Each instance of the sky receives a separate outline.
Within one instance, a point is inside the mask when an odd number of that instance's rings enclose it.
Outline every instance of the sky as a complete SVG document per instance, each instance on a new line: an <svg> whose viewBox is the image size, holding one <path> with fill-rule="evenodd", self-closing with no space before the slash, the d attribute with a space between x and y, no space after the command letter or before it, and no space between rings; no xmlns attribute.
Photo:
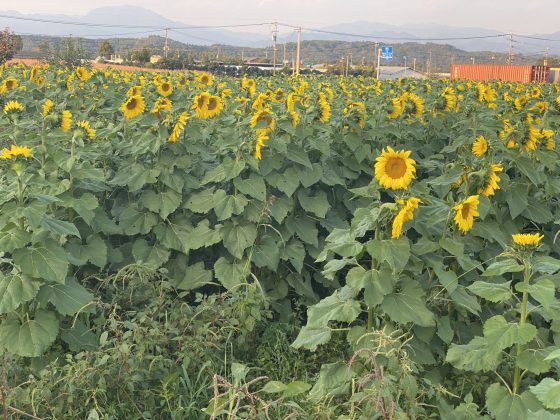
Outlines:
<svg viewBox="0 0 560 420"><path fill-rule="evenodd" d="M458 26L480 27L526 34L559 32L558 17L560 13L560 0L346 0L148 0L0 0L0 11L14 10L23 13L41 13L75 15L80 16L97 7L119 5L135 5L150 9L168 18L188 24L198 24L202 25L252 23L267 21L277 21L296 25L320 27L363 20L389 24L434 23Z"/></svg>

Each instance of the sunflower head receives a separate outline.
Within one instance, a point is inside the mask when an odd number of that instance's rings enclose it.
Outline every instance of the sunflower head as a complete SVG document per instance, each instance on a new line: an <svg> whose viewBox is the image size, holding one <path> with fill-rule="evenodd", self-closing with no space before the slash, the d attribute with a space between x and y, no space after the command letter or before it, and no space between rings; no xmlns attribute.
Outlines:
<svg viewBox="0 0 560 420"><path fill-rule="evenodd" d="M544 235L537 233L533 234L512 234L512 240L515 246L519 248L537 247L540 243L540 242L544 237Z"/></svg>
<svg viewBox="0 0 560 420"><path fill-rule="evenodd" d="M139 95L131 96L126 99L123 103L121 107L121 111L122 111L126 119L132 119L143 113L145 108L145 104L143 96Z"/></svg>
<svg viewBox="0 0 560 420"><path fill-rule="evenodd" d="M497 174L503 171L503 168L501 164L491 164L487 172L486 177L484 181L484 185L480 188L479 193L486 196L490 196L494 195L496 190L500 189L499 183L501 179Z"/></svg>
<svg viewBox="0 0 560 420"><path fill-rule="evenodd" d="M30 157L32 153L32 149L26 146L19 146L13 144L9 149L5 148L0 151L0 159L5 160L14 159L20 156L26 158Z"/></svg>
<svg viewBox="0 0 560 420"><path fill-rule="evenodd" d="M251 119L250 124L251 128L254 128L258 130L263 130L264 134L273 131L275 127L275 123L274 114L268 109L264 109L254 113Z"/></svg>
<svg viewBox="0 0 560 420"><path fill-rule="evenodd" d="M383 150L381 155L376 158L376 162L374 167L375 177L380 184L384 188L396 190L401 189L407 189L410 184L415 177L416 170L415 166L416 162L410 157L411 151L394 151L391 147L387 147L387 151Z"/></svg>
<svg viewBox="0 0 560 420"><path fill-rule="evenodd" d="M167 81L163 81L157 85L157 90L160 95L164 97L170 96L173 91L173 87L171 83Z"/></svg>
<svg viewBox="0 0 560 420"><path fill-rule="evenodd" d="M465 233L469 231L473 226L474 222L474 217L480 216L477 209L479 204L479 195L474 195L470 196L461 202L454 206L455 213L456 212L454 220L457 226L461 232Z"/></svg>
<svg viewBox="0 0 560 420"><path fill-rule="evenodd" d="M408 221L413 220L414 216L414 210L417 209L421 201L419 198L413 197L406 200L399 199L397 202L400 208L398 212L393 221L392 228L392 239L398 239L402 234L404 223Z"/></svg>
<svg viewBox="0 0 560 420"><path fill-rule="evenodd" d="M4 109L3 108L5 114L20 112L24 111L24 107L19 101L15 100L10 100L5 104Z"/></svg>
<svg viewBox="0 0 560 420"><path fill-rule="evenodd" d="M71 129L72 119L72 113L68 110L64 110L61 115L61 129L65 132L66 132Z"/></svg>
<svg viewBox="0 0 560 420"><path fill-rule="evenodd" d="M488 142L485 138L484 136L479 136L475 141L472 146L472 153L476 155L478 157L482 157L488 150Z"/></svg>

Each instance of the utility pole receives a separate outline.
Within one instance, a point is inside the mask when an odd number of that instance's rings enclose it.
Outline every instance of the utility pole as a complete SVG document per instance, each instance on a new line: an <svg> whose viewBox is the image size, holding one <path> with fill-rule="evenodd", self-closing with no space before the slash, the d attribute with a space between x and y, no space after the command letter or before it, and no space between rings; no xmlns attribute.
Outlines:
<svg viewBox="0 0 560 420"><path fill-rule="evenodd" d="M416 59L414 56L413 61L413 69L415 73L416 71Z"/></svg>
<svg viewBox="0 0 560 420"><path fill-rule="evenodd" d="M471 57L472 64L474 65L475 63L475 57Z"/></svg>
<svg viewBox="0 0 560 420"><path fill-rule="evenodd" d="M380 68L381 52L381 48L378 48L377 51L377 77L376 77L379 81L380 72Z"/></svg>
<svg viewBox="0 0 560 420"><path fill-rule="evenodd" d="M286 42L284 42L283 47L283 67L282 65L283 69L286 65Z"/></svg>
<svg viewBox="0 0 560 420"><path fill-rule="evenodd" d="M241 61L243 65L244 62L244 49L242 49L241 54Z"/></svg>
<svg viewBox="0 0 560 420"><path fill-rule="evenodd" d="M277 35L278 31L277 24L275 21L272 32L273 46L273 75L277 74L276 73L276 67L277 47Z"/></svg>
<svg viewBox="0 0 560 420"><path fill-rule="evenodd" d="M513 64L513 35L511 31L509 34L509 46L508 59L507 64Z"/></svg>
<svg viewBox="0 0 560 420"><path fill-rule="evenodd" d="M299 75L300 73L300 64L301 44L301 28L300 26L297 30L297 39L296 58L296 74Z"/></svg>
<svg viewBox="0 0 560 420"><path fill-rule="evenodd" d="M295 75L295 70L296 72L295 65L296 67L295 58L295 53L296 52L292 51L292 75Z"/></svg>
<svg viewBox="0 0 560 420"><path fill-rule="evenodd" d="M543 64L546 67L548 64L548 57L549 47L546 47L545 50L545 52Z"/></svg>
<svg viewBox="0 0 560 420"><path fill-rule="evenodd" d="M431 77L432 63L432 51L430 48L429 53L429 57L427 65L427 69L428 77L429 79Z"/></svg>
<svg viewBox="0 0 560 420"><path fill-rule="evenodd" d="M167 60L169 48L168 41L168 34L169 28L165 28L165 42L163 50L164 50L164 59Z"/></svg>
<svg viewBox="0 0 560 420"><path fill-rule="evenodd" d="M372 66L372 74L375 74L376 66L377 54L378 44L376 41L374 44L374 52Z"/></svg>
<svg viewBox="0 0 560 420"><path fill-rule="evenodd" d="M349 57L347 54L346 59L346 66L345 77L348 77L349 65Z"/></svg>

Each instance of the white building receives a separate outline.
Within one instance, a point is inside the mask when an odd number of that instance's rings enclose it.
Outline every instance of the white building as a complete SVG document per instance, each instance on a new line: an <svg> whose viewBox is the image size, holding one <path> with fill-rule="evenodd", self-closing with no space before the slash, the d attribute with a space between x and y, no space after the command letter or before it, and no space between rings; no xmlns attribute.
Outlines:
<svg viewBox="0 0 560 420"><path fill-rule="evenodd" d="M425 79L428 77L426 75L420 72L416 71L409 67L399 66L381 66L379 69L379 80L396 80L400 78L406 78Z"/></svg>

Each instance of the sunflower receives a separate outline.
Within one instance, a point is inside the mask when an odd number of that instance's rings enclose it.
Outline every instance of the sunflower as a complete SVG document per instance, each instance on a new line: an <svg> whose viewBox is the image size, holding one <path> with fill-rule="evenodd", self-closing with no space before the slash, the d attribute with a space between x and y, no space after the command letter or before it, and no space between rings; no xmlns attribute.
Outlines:
<svg viewBox="0 0 560 420"><path fill-rule="evenodd" d="M251 118L250 123L250 127L255 129L259 132L269 133L269 132L273 131L276 125L275 121L274 116L270 109L266 109L255 112Z"/></svg>
<svg viewBox="0 0 560 420"><path fill-rule="evenodd" d="M290 112L295 111L295 106L299 99L296 94L295 92L290 92L292 93L289 93L286 99L286 106L288 111Z"/></svg>
<svg viewBox="0 0 560 420"><path fill-rule="evenodd" d="M473 195L464 200L455 206L454 207L456 214L454 220L458 227L460 231L464 233L468 232L473 226L474 217L479 216L479 212L477 210L479 203L479 195Z"/></svg>
<svg viewBox="0 0 560 420"><path fill-rule="evenodd" d="M0 86L0 93L4 93L10 90L16 89L18 86L18 80L13 77L9 77L4 80L3 80L1 85Z"/></svg>
<svg viewBox="0 0 560 420"><path fill-rule="evenodd" d="M10 149L4 148L0 153L0 159L6 160L14 158L18 156L22 156L26 158L31 156L32 152L31 148L23 146L12 145Z"/></svg>
<svg viewBox="0 0 560 420"><path fill-rule="evenodd" d="M329 121L331 116L331 107L329 103L325 94L326 93L320 92L319 95L320 118L321 123L325 123Z"/></svg>
<svg viewBox="0 0 560 420"><path fill-rule="evenodd" d="M61 129L65 132L69 131L70 130L72 122L72 114L69 110L65 110L62 112L61 119Z"/></svg>
<svg viewBox="0 0 560 420"><path fill-rule="evenodd" d="M142 87L138 85L137 86L133 86L129 88L127 92L127 96L131 97L132 96L137 96L141 95L141 93Z"/></svg>
<svg viewBox="0 0 560 420"><path fill-rule="evenodd" d="M536 150L538 143L542 137L541 130L540 130L529 123L527 129L527 136L523 143L523 151L527 152Z"/></svg>
<svg viewBox="0 0 560 420"><path fill-rule="evenodd" d="M375 172L375 177L383 188L394 189L407 189L410 184L415 177L416 168L415 167L416 162L410 157L411 151L406 151L402 150L398 152L394 151L391 147L387 147L387 151L383 150L381 156L377 157L374 168Z"/></svg>
<svg viewBox="0 0 560 420"><path fill-rule="evenodd" d="M535 110L541 113L541 114L545 112L548 108L549 106L548 102L544 101L540 101L536 103L535 104L531 109L531 110Z"/></svg>
<svg viewBox="0 0 560 420"><path fill-rule="evenodd" d="M189 118L189 114L186 112L182 112L179 116L168 139L168 142L172 143L176 143L179 139L180 136L184 130L186 124Z"/></svg>
<svg viewBox="0 0 560 420"><path fill-rule="evenodd" d="M419 119L422 115L424 110L424 100L417 95L413 93L407 93L404 98L410 105L408 111L409 114Z"/></svg>
<svg viewBox="0 0 560 420"><path fill-rule="evenodd" d="M521 110L524 107L528 100L526 96L522 96L517 98L514 100L514 105L517 111Z"/></svg>
<svg viewBox="0 0 560 420"><path fill-rule="evenodd" d="M357 119L356 123L362 128L364 128L367 120L367 117L365 105L363 102L352 102L343 110L344 114L357 115Z"/></svg>
<svg viewBox="0 0 560 420"><path fill-rule="evenodd" d="M519 247L538 246L540 242L544 237L544 235L536 233L534 234L513 234L512 239L513 243Z"/></svg>
<svg viewBox="0 0 560 420"><path fill-rule="evenodd" d="M145 109L145 104L144 99L142 95L137 95L135 96L131 96L126 99L121 106L121 110L123 113L126 119L132 119L143 113Z"/></svg>
<svg viewBox="0 0 560 420"><path fill-rule="evenodd" d="M300 118L298 113L295 111L289 111L291 120L291 124L293 128L296 128L298 124Z"/></svg>
<svg viewBox="0 0 560 420"><path fill-rule="evenodd" d="M92 139L95 137L96 133L96 129L95 129L91 127L89 122L85 120L84 120L77 122L76 127L82 129L85 134L88 138Z"/></svg>
<svg viewBox="0 0 560 420"><path fill-rule="evenodd" d="M548 151L556 149L555 148L554 134L555 134L553 130L549 129L542 129L541 132L542 137L546 140L545 147Z"/></svg>
<svg viewBox="0 0 560 420"><path fill-rule="evenodd" d="M248 79L244 77L243 76L242 83L242 89L247 89L250 95L250 96L254 96L256 91L256 84L254 80L252 79Z"/></svg>
<svg viewBox="0 0 560 420"><path fill-rule="evenodd" d="M484 136L479 136L475 141L472 146L472 153L479 157L483 156L488 150L488 142L485 138Z"/></svg>
<svg viewBox="0 0 560 420"><path fill-rule="evenodd" d="M274 93L272 96L273 103L274 102L279 103L284 101L285 97L284 92L281 88L278 88Z"/></svg>
<svg viewBox="0 0 560 420"><path fill-rule="evenodd" d="M207 112L208 118L211 118L216 116L220 114L223 109L224 105L224 103L221 97L219 96L212 95L208 100L207 105Z"/></svg>
<svg viewBox="0 0 560 420"><path fill-rule="evenodd" d="M267 108L267 104L266 102L268 98L268 96L264 93L260 93L256 98L253 103L252 105L252 109L257 110L261 110Z"/></svg>
<svg viewBox="0 0 560 420"><path fill-rule="evenodd" d="M257 160L261 160L262 157L261 152L261 148L264 146L265 142L269 140L269 136L267 135L265 131L261 130L260 131L257 135L257 139L255 145L254 158Z"/></svg>
<svg viewBox="0 0 560 420"><path fill-rule="evenodd" d="M166 81L163 81L157 85L157 90L160 95L164 97L168 97L173 91L173 86L170 82Z"/></svg>
<svg viewBox="0 0 560 420"><path fill-rule="evenodd" d="M193 108L195 112L197 118L204 119L208 118L208 103L212 95L207 92L202 92L194 98L193 104Z"/></svg>
<svg viewBox="0 0 560 420"><path fill-rule="evenodd" d="M500 189L499 183L501 179L497 175L498 172L502 172L503 168L501 164L491 164L489 169L487 175L484 185L479 191L479 193L486 196L490 196L494 195L496 190Z"/></svg>
<svg viewBox="0 0 560 420"><path fill-rule="evenodd" d="M85 68L81 66L78 66L76 69L76 75L81 81L85 81L89 79L91 77L91 73Z"/></svg>
<svg viewBox="0 0 560 420"><path fill-rule="evenodd" d="M15 100L9 100L5 105L3 109L5 114L16 111L22 112L24 109L24 107L19 101Z"/></svg>
<svg viewBox="0 0 560 420"><path fill-rule="evenodd" d="M457 101L457 95L456 97L455 92L452 87L448 87L446 88L445 88L442 95L444 99L444 112L451 112L452 110L456 109Z"/></svg>
<svg viewBox="0 0 560 420"><path fill-rule="evenodd" d="M52 100L48 99L46 99L42 105L42 110L41 114L43 118L47 116L50 112L52 109L54 105L54 103Z"/></svg>
<svg viewBox="0 0 560 420"><path fill-rule="evenodd" d="M198 82L204 85L208 86L212 86L214 81L212 74L207 72L202 72L198 74L197 78Z"/></svg>
<svg viewBox="0 0 560 420"><path fill-rule="evenodd" d="M39 75L39 74L41 67L39 66L33 66L30 72L30 76L29 79L33 81L35 81Z"/></svg>
<svg viewBox="0 0 560 420"><path fill-rule="evenodd" d="M158 97L151 111L153 113L159 114L163 111L171 112L172 108L172 102L168 99L164 97Z"/></svg>
<svg viewBox="0 0 560 420"><path fill-rule="evenodd" d="M395 217L393 221L392 228L392 239L396 239L400 237L402 233L404 223L408 221L413 220L414 214L414 210L418 207L421 202L418 198L413 197L407 200L399 199L397 202L400 207L399 211Z"/></svg>
<svg viewBox="0 0 560 420"><path fill-rule="evenodd" d="M532 88L531 93L531 97L534 98L539 98L541 96L541 92L540 88L535 86L535 87Z"/></svg>
<svg viewBox="0 0 560 420"><path fill-rule="evenodd" d="M393 98L391 101L391 106L388 110L388 117L392 119L394 119L398 117L402 112L403 111L401 98Z"/></svg>

